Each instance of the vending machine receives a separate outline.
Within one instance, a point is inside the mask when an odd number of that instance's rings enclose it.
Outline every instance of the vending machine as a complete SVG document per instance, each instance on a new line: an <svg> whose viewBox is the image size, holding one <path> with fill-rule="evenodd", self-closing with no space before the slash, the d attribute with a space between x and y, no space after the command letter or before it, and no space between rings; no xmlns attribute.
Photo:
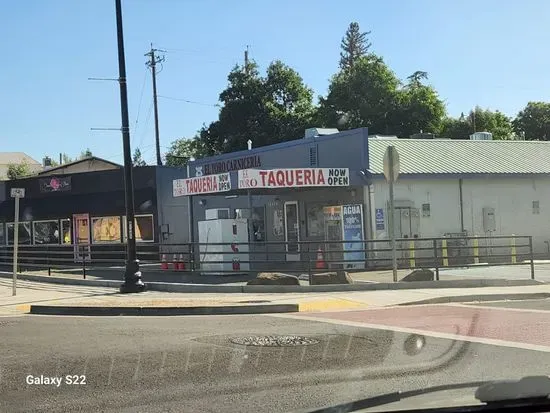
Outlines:
<svg viewBox="0 0 550 413"><path fill-rule="evenodd" d="M352 204L350 205L331 206L324 209L326 253L326 258L329 263L329 268L342 268L346 269L361 268L365 268L365 262L366 258L364 238L364 225L363 206L360 204Z"/></svg>
<svg viewBox="0 0 550 413"><path fill-rule="evenodd" d="M198 222L199 250L199 258L201 273L211 275L217 275L246 272L250 270L249 259L249 246L248 219L211 219Z"/></svg>

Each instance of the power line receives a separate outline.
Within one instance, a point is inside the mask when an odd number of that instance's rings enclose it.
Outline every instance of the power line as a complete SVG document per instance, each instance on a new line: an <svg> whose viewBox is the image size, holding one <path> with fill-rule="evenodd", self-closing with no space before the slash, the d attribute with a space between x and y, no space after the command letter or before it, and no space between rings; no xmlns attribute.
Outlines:
<svg viewBox="0 0 550 413"><path fill-rule="evenodd" d="M181 60L185 58L183 56L188 55L186 56L193 55L194 60L200 59L201 63L224 64L230 63L231 64L236 64L239 62L232 56L222 56L220 59L220 54L216 53L214 58L212 55L212 50L206 51L187 49L167 48L163 48L163 52L168 54L172 54L171 60ZM226 50L228 51L233 55L233 51Z"/></svg>
<svg viewBox="0 0 550 413"><path fill-rule="evenodd" d="M140 95L137 113L136 119L134 127L134 131L138 130L137 129L140 113L142 101L144 93L145 85L147 74L147 70L145 70L144 73Z"/></svg>
<svg viewBox="0 0 550 413"><path fill-rule="evenodd" d="M151 101L146 118L144 126L144 129L141 135L140 140L139 147L141 147L146 134L147 134L147 128L151 115L153 107L153 101Z"/></svg>
<svg viewBox="0 0 550 413"><path fill-rule="evenodd" d="M179 53L200 54L211 53L214 51L210 48L209 47L207 53L205 49L201 50L197 49L179 48L172 48L162 47L163 51L167 53ZM233 50L229 48L225 48L224 50L223 48L221 49L214 50L215 53L220 52L226 52L233 53Z"/></svg>
<svg viewBox="0 0 550 413"><path fill-rule="evenodd" d="M158 95L159 98L161 98L175 101L179 101L191 104L195 104L199 105L215 107L220 107L220 105L218 104L213 104L195 101L190 100L181 98L170 97L168 96Z"/></svg>

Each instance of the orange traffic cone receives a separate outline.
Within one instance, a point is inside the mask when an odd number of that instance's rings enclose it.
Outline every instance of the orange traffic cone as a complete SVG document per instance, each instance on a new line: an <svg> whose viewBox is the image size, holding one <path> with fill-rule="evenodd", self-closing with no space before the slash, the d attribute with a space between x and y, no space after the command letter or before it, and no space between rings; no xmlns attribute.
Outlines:
<svg viewBox="0 0 550 413"><path fill-rule="evenodd" d="M177 269L180 270L185 270L185 265L184 258L183 254L180 254L179 257L177 265Z"/></svg>
<svg viewBox="0 0 550 413"><path fill-rule="evenodd" d="M178 269L178 265L177 254L173 254L173 258L172 263L173 265L173 269L176 270Z"/></svg>
<svg viewBox="0 0 550 413"><path fill-rule="evenodd" d="M317 252L316 269L326 269L326 263L324 259L324 255L322 249L319 247Z"/></svg>
<svg viewBox="0 0 550 413"><path fill-rule="evenodd" d="M168 264L166 254L162 254L161 259L161 269L164 270L168 270Z"/></svg>

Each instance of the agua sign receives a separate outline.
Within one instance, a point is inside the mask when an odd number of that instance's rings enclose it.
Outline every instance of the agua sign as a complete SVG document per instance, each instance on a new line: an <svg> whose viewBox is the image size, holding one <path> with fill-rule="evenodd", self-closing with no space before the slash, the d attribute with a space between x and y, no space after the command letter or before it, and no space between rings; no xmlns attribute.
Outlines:
<svg viewBox="0 0 550 413"><path fill-rule="evenodd" d="M239 189L265 188L282 188L305 187L334 187L349 186L349 168L293 168L291 169L276 169L270 170L248 169L238 171L238 185Z"/></svg>
<svg viewBox="0 0 550 413"><path fill-rule="evenodd" d="M202 194L224 192L231 190L231 182L229 173L223 173L221 174L204 176L184 179L179 179L173 180L173 196L175 197Z"/></svg>

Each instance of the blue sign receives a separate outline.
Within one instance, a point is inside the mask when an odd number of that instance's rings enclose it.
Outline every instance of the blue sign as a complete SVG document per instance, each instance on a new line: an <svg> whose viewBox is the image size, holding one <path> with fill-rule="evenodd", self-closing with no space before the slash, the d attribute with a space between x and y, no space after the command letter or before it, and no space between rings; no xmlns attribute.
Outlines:
<svg viewBox="0 0 550 413"><path fill-rule="evenodd" d="M375 215L376 221L376 230L385 230L384 211L382 208L377 208L376 211Z"/></svg>
<svg viewBox="0 0 550 413"><path fill-rule="evenodd" d="M358 204L353 205L343 205L343 230L344 250L344 254L345 266L348 268L364 268L365 264L365 246L363 234L363 216L362 205Z"/></svg>

